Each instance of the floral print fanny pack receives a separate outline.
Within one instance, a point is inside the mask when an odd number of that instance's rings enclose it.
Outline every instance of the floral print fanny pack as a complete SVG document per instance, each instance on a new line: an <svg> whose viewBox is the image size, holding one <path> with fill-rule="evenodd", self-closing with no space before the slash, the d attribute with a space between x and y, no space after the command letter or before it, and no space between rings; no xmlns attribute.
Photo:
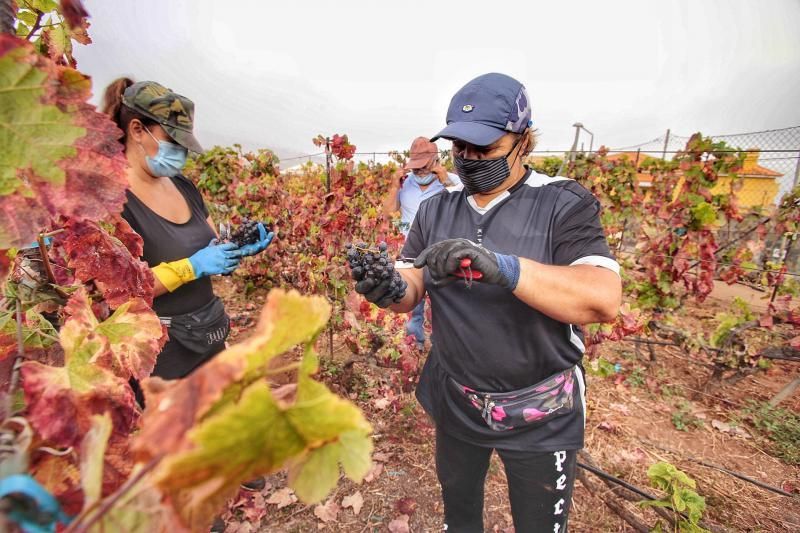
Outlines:
<svg viewBox="0 0 800 533"><path fill-rule="evenodd" d="M449 385L472 406L478 411L489 428L495 431L505 431L539 424L556 417L571 413L574 407L575 368L571 367L527 388L503 393L481 392L456 382L452 377L448 377Z"/></svg>

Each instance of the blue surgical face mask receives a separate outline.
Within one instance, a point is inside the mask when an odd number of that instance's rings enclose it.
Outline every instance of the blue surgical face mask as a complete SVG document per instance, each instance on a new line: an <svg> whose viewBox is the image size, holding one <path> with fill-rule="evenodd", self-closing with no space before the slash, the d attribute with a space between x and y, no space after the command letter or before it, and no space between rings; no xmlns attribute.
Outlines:
<svg viewBox="0 0 800 533"><path fill-rule="evenodd" d="M413 176L416 183L421 186L425 186L431 184L436 177L435 173L430 173L424 176L419 176L412 173Z"/></svg>
<svg viewBox="0 0 800 533"><path fill-rule="evenodd" d="M156 139L146 127L145 130L158 144L158 152L155 157L146 156L146 163L152 175L158 177L173 177L179 174L185 165L188 154L188 150L182 146L171 142Z"/></svg>

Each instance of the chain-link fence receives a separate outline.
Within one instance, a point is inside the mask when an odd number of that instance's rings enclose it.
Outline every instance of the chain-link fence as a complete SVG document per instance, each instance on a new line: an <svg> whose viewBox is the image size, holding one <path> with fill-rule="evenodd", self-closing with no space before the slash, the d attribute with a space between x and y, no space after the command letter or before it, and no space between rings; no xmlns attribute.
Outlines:
<svg viewBox="0 0 800 533"><path fill-rule="evenodd" d="M786 128L738 134L712 135L714 141L723 141L733 149L741 149L747 151L744 166L737 174L742 180L742 187L737 193L739 204L744 211L765 208L778 204L783 196L800 183L800 126ZM785 263L795 276L800 269L800 246L794 246L798 235L767 234L761 236L764 245L753 261L764 269L770 269ZM633 161L643 162L647 157L670 159L678 151L684 149L690 137L667 132L663 135L645 143L613 150L611 157L627 156ZM729 225L720 229L718 237L721 243L733 242L752 234L753 219L749 219L740 224ZM645 187L649 186L647 174L639 174L639 183ZM729 184L723 177L719 192Z"/></svg>
<svg viewBox="0 0 800 533"><path fill-rule="evenodd" d="M731 148L746 150L747 154L744 166L738 175L743 179L742 188L737 195L743 207L764 207L775 204L798 183L800 176L800 126L786 128L738 134L715 135L711 137L717 141L725 141ZM676 152L683 149L690 137L676 134L668 131L663 135L647 142L613 150L617 153L625 153L642 161L647 157L665 158L669 159Z"/></svg>
<svg viewBox="0 0 800 533"><path fill-rule="evenodd" d="M740 206L745 210L755 210L778 204L783 196L800 182L800 126L736 134L712 135L713 140L726 142L732 148L747 151L744 167L738 174L742 179L742 186L737 194ZM675 153L684 149L690 137L673 133L668 130L662 135L644 143L611 150L610 157L627 157L632 161L642 164L648 157L671 159ZM527 161L540 171L552 175L562 169L562 162L579 152L583 152L584 141L579 144L576 139L576 146L562 150L534 150ZM364 162L383 163L395 160L396 154L408 156L407 147L393 151L359 151L354 154L356 159ZM294 165L299 166L308 161L324 163L324 152L283 159L290 169ZM450 150L443 150L440 155L442 161L451 169ZM645 174L639 174L640 187L650 186L650 178ZM723 177L716 192L724 192L729 186L729 181ZM596 148L603 142L595 142L589 141Z"/></svg>

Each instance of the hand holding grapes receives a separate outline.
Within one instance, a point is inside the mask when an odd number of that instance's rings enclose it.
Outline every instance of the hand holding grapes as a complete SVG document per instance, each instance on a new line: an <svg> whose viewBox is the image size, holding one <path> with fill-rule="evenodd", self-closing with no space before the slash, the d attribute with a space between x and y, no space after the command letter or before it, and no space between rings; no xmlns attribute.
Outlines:
<svg viewBox="0 0 800 533"><path fill-rule="evenodd" d="M241 257L247 257L255 255L266 249L274 238L274 232L267 230L263 223L247 219L243 219L242 223L231 236L231 241L238 246Z"/></svg>
<svg viewBox="0 0 800 533"><path fill-rule="evenodd" d="M357 292L364 295L366 299L382 308L387 307L393 303L399 303L405 295L407 284L395 269L386 252L387 248L386 243L380 243L377 250L369 248L363 243L355 245L350 244L346 245L348 262L350 266L353 279L357 282L355 288Z"/></svg>

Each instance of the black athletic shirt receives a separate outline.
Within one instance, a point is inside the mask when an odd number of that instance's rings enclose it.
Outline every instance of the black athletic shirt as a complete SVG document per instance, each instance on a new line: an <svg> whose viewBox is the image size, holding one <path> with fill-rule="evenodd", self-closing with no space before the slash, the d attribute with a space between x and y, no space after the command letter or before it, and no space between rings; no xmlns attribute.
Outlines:
<svg viewBox="0 0 800 533"><path fill-rule="evenodd" d="M443 430L475 444L510 449L549 451L581 448L583 443L583 378L575 389L576 408L572 414L559 417L538 427L496 432L488 428L474 412L464 413L445 393L447 374L461 384L483 392L506 392L528 387L558 372L579 364L584 351L583 335L579 327L557 321L532 308L499 286L477 283L469 287L459 281L442 288L433 287L427 268L424 273L425 287L431 299L433 323L432 351L424 367L417 393L420 402ZM480 243L489 250L531 259L545 264L560 265L589 264L620 271L611 253L599 220L600 204L591 193L573 180L561 177L552 178L529 170L520 182L481 209L460 187L451 187L421 204L401 255L414 258L430 245L446 239L464 238Z"/></svg>
<svg viewBox="0 0 800 533"><path fill-rule="evenodd" d="M128 189L127 200L121 215L144 240L144 250L142 258L151 268L163 262L169 262L189 257L206 246L216 236L207 221L209 214L202 197L200 193L191 181L181 175L171 178L191 209L191 218L185 224L177 224L162 217L149 208ZM194 311L209 303L214 297L210 276L206 276L183 285L171 293L166 293L154 299L154 310L160 316L173 316Z"/></svg>

